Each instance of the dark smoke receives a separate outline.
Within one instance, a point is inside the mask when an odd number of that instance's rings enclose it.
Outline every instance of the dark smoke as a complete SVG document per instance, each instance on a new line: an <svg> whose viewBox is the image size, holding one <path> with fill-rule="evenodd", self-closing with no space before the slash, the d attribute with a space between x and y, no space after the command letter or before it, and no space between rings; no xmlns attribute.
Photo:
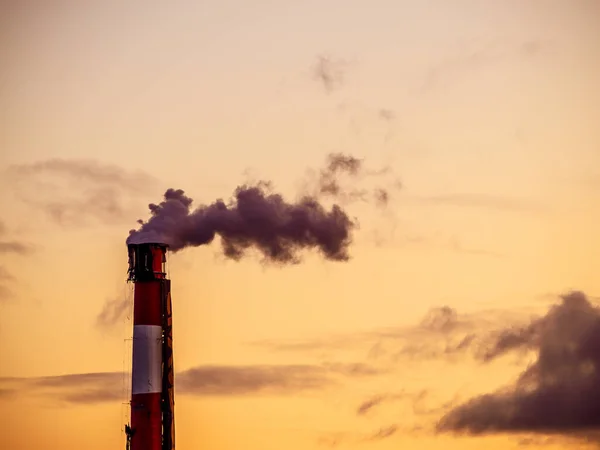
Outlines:
<svg viewBox="0 0 600 450"><path fill-rule="evenodd" d="M498 335L495 343L484 358L490 360L514 350L535 350L538 358L519 377L514 385L494 393L479 396L455 408L442 418L437 428L442 431L458 431L476 434L495 432L558 434L569 436L588 436L598 429L600 422L600 308L594 306L583 292L572 292L562 297L562 303L552 307L545 316L534 320L527 326L505 330Z"/></svg>
<svg viewBox="0 0 600 450"><path fill-rule="evenodd" d="M347 192L339 185L337 177L343 173L355 178L362 169L362 160L338 153L329 155L326 167L321 171L317 184L317 191L310 195L305 195L296 202L287 202L281 195L270 192L269 183L261 182L255 185L243 185L235 190L232 200L226 202L220 199L211 204L192 209L192 199L185 195L183 190L167 189L162 203L149 205L151 218L138 229L130 231L127 243L133 243L150 240L167 243L172 251L176 252L186 247L210 244L216 236L220 237L225 256L234 260L240 260L250 248L258 250L267 262L294 264L300 262L299 251L316 248L327 260L344 261L349 259L348 249L352 241L352 233L356 224L338 204L327 209L318 199L322 196L338 197Z"/></svg>
<svg viewBox="0 0 600 450"><path fill-rule="evenodd" d="M142 239L152 239L167 243L172 251L176 252L186 247L210 244L216 236L220 236L225 257L235 260L241 259L249 248L256 248L264 257L266 261L282 263L298 263L300 259L297 253L302 249L317 248L328 260L345 261L349 259L348 248L351 242L351 232L355 224L337 204L327 211L315 198L305 197L296 203L287 203L281 195L268 193L262 185L254 186L243 186L236 189L233 200L226 204L222 199L191 211L192 199L186 196L183 190L168 189L161 204L149 204L152 217L137 230L131 230L127 243L134 243Z"/></svg>
<svg viewBox="0 0 600 450"><path fill-rule="evenodd" d="M377 207L382 208L386 207L392 198L388 188L378 187L371 190L356 188L357 182L368 177L382 177L386 175L394 175L390 167L385 167L378 170L366 170L364 166L364 160L338 152L329 154L324 168L319 172L315 190L312 195L316 197L330 197L347 204L355 201L368 202L372 199ZM342 185L340 179L342 175L346 175L350 180L352 187ZM403 187L398 180L394 180L390 187L396 189Z"/></svg>
<svg viewBox="0 0 600 450"><path fill-rule="evenodd" d="M318 190L317 195L322 196L330 196L338 199L344 194L352 199L363 199L366 193L365 191L355 190L348 191L343 189L339 181L339 175L345 173L352 177L356 177L362 169L363 161L354 157L340 153L335 153L328 155L326 167L320 171L318 183Z"/></svg>

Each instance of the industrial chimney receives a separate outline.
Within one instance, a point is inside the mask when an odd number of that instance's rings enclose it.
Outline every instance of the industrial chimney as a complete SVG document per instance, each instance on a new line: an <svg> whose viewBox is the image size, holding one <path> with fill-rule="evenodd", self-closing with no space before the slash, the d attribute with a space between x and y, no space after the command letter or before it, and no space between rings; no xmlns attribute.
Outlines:
<svg viewBox="0 0 600 450"><path fill-rule="evenodd" d="M134 284L133 344L132 370L131 423L126 426L127 448L131 450L174 450L174 385L170 281L166 277L166 262L167 244L153 242L137 242L128 244L129 259L128 280Z"/></svg>

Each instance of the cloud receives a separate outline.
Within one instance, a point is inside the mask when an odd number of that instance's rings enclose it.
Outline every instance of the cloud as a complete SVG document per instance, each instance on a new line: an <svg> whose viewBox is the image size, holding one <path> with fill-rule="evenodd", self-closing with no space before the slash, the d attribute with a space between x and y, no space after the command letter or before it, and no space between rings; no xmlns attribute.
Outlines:
<svg viewBox="0 0 600 450"><path fill-rule="evenodd" d="M430 309L419 323L412 326L383 328L364 332L329 336L304 340L287 340L283 341L271 340L252 342L251 345L258 346L277 352L298 352L307 353L322 352L326 350L364 350L366 359L382 361L386 364L397 364L407 360L427 360L444 358L449 361L470 356L481 361L495 342L494 330L511 323L520 323L523 319L523 311L510 312L495 310L481 311L469 314L462 314L447 305Z"/></svg>
<svg viewBox="0 0 600 450"><path fill-rule="evenodd" d="M355 377L377 375L379 372L362 364L328 364L320 366L316 365L271 365L249 366L206 366L190 369L180 374L177 379L178 391L196 395L241 395L261 393L288 394L306 390L319 390L337 384L336 374L347 377Z"/></svg>
<svg viewBox="0 0 600 450"><path fill-rule="evenodd" d="M271 365L227 366L199 366L177 373L175 382L178 394L194 396L227 396L269 394L276 395L289 395L304 391L319 390L334 386L340 381L339 377L351 378L376 375L380 372L360 364L326 364L324 365ZM124 388L129 381L122 372L102 372L94 373L73 374L33 378L0 378L0 389L44 396L60 402L72 404L92 404L105 402L124 401Z"/></svg>
<svg viewBox="0 0 600 450"><path fill-rule="evenodd" d="M413 402L413 409L417 409L416 403L423 399L423 398L427 393L427 391L422 391L415 393L410 393L404 390L399 393L393 394L381 394L371 397L360 403L356 410L356 414L359 416L365 416L377 407L385 403L396 401L400 401L409 400Z"/></svg>
<svg viewBox="0 0 600 450"><path fill-rule="evenodd" d="M127 195L138 195L146 192L154 184L154 178L142 172L131 172L114 165L105 164L92 160L62 159L57 158L27 164L13 165L8 170L8 176L13 178L12 185L20 199L26 203L41 210L53 220L61 225L70 224L79 224L91 218L108 224L128 217L132 206L125 201Z"/></svg>
<svg viewBox="0 0 600 450"><path fill-rule="evenodd" d="M561 303L552 307L545 316L533 320L524 326L507 328L498 332L484 359L489 362L511 351L535 351L536 359L518 378L514 384L494 392L476 397L458 406L442 417L437 427L439 431L450 431L477 434L500 432L513 433L537 433L550 435L587 436L596 431L600 412L600 309L592 304L583 292L572 292L563 296Z"/></svg>

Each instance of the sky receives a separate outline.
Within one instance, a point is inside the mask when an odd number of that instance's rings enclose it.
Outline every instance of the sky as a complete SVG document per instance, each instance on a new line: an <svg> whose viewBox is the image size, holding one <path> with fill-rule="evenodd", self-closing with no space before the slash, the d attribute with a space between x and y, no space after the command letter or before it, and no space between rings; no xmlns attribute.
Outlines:
<svg viewBox="0 0 600 450"><path fill-rule="evenodd" d="M416 449L596 448L600 398L595 389L600 363L590 342L597 343L599 278L600 131L595 120L600 114L600 34L597 23L600 6L595 0L545 1L406 0L250 1L102 2L61 0L0 3L0 184L0 255L0 421L12 432L0 434L0 447L18 450L67 448L124 448L131 355L132 286L126 283L128 231L149 217L148 204L160 202L167 188L183 189L196 206L229 199L239 185L265 180L290 203L314 184L330 153L343 153L363 160L364 177L344 177L344 191L385 187L390 196L386 205L330 198L361 225L353 229L348 261L331 261L314 251L300 252L302 263L280 266L263 263L256 251L236 262L225 256L218 241L168 255L172 284L176 381L176 428L178 448L232 449L409 448Z"/></svg>

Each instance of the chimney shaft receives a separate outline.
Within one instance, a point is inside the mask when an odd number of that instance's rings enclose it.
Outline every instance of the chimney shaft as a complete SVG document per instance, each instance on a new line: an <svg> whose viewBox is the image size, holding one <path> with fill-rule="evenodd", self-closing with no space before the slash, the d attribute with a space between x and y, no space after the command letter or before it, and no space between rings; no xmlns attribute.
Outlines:
<svg viewBox="0 0 600 450"><path fill-rule="evenodd" d="M170 286L165 269L167 245L158 243L129 244L129 280L134 282L133 350L132 365L132 392L131 403L130 446L131 450L163 450L163 416L165 412L164 397L164 367L163 363L165 346L164 336L166 300Z"/></svg>

